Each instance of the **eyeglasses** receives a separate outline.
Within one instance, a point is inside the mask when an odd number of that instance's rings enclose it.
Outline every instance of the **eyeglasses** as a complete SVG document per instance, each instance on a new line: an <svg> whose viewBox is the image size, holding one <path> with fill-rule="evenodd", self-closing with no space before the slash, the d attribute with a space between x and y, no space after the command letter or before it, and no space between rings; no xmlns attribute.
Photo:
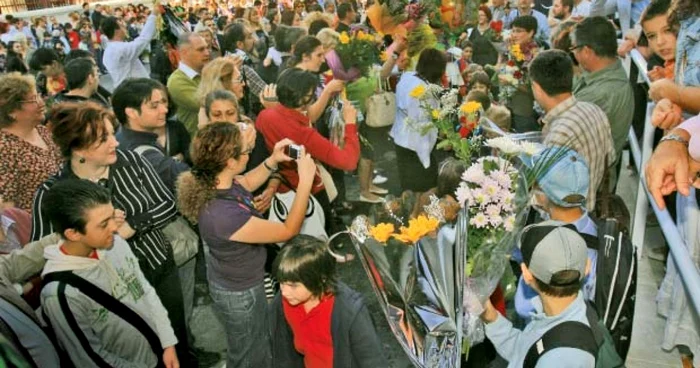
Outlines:
<svg viewBox="0 0 700 368"><path fill-rule="evenodd" d="M574 45L576 46L571 46L569 49L570 52L572 52L578 49L585 47L587 45Z"/></svg>
<svg viewBox="0 0 700 368"><path fill-rule="evenodd" d="M38 104L43 101L42 100L41 98L38 94L34 94L32 98L24 100L21 100L22 103L34 103Z"/></svg>

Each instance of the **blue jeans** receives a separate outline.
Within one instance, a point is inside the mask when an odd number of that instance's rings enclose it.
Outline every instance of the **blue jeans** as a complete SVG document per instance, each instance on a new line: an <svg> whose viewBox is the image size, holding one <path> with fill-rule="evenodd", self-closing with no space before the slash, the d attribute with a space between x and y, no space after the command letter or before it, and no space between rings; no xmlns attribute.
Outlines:
<svg viewBox="0 0 700 368"><path fill-rule="evenodd" d="M268 317L266 312L267 302L263 283L244 291L230 291L219 286L210 280L209 284L210 294L214 302L214 310L224 325L227 337L227 368L266 368L271 366L271 349L268 334Z"/></svg>

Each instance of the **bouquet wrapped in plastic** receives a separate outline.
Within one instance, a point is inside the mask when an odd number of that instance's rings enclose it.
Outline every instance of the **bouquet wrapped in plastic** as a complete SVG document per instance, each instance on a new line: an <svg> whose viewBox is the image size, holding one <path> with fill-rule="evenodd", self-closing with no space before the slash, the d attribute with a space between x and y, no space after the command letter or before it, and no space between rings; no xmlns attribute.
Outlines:
<svg viewBox="0 0 700 368"><path fill-rule="evenodd" d="M400 344L411 360L417 367L459 367L461 359L462 320L462 290L464 283L464 267L466 239L460 238L466 235L467 222L464 214L458 217L455 225L445 224L439 208L439 201L435 198L427 215L421 215L409 220L408 226L400 226L398 231L392 222L371 225L367 217L363 216L356 218L350 230L354 244L392 331Z"/></svg>

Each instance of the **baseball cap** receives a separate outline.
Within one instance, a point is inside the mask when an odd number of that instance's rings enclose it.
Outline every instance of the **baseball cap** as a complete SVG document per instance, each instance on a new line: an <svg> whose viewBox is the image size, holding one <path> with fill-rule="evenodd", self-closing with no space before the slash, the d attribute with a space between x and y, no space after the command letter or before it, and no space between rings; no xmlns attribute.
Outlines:
<svg viewBox="0 0 700 368"><path fill-rule="evenodd" d="M590 182L589 173L589 168L584 158L575 151L569 148L563 147L548 147L530 158L522 160L527 167L534 168L548 166L547 170L539 173L536 180L539 187L551 202L560 207L576 207L585 205Z"/></svg>
<svg viewBox="0 0 700 368"><path fill-rule="evenodd" d="M588 258L586 242L576 230L573 225L555 221L546 221L525 227L521 235L519 245L523 257L523 261L533 275L539 280L551 286L566 286L582 280L585 276L586 267ZM578 271L578 279L557 280L557 274L564 271Z"/></svg>

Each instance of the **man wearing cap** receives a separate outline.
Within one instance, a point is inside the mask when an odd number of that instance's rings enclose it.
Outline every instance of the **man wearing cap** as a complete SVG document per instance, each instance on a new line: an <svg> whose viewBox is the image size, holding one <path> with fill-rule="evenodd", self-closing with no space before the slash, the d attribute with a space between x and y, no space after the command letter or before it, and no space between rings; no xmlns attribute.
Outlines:
<svg viewBox="0 0 700 368"><path fill-rule="evenodd" d="M529 350L547 331L563 322L572 321L579 322L590 327L586 313L587 306L580 292L581 285L590 268L585 240L578 234L572 225L565 225L560 222L548 221L526 227L523 231L519 246L523 256L521 267L525 282L536 291L539 296L533 300L536 311L531 321L522 331L514 327L507 319L497 312L488 300L481 318L485 323L485 333L501 357L508 361L508 368L521 367ZM596 357L586 351L574 348L563 347L550 349L538 358L537 367L562 367L565 361L567 367L594 368Z"/></svg>
<svg viewBox="0 0 700 368"><path fill-rule="evenodd" d="M573 82L573 64L570 57L564 52L560 50L547 50L537 55L530 65L529 69L534 97L547 113L542 120L543 125L542 132L544 146L564 146L569 147L581 155L588 165L590 182L588 190L586 207L590 212L594 209L596 201L596 193L602 181L606 166L612 166L615 162L615 152L608 119L602 109L594 104L577 100L572 94Z"/></svg>
<svg viewBox="0 0 700 368"><path fill-rule="evenodd" d="M533 156L531 160L525 159L524 163L531 167L548 167L538 173L530 205L539 212L542 218L573 225L579 234L586 234L597 238L597 226L585 210L586 198L589 186L589 174L587 165L582 157L573 150L561 147L550 147ZM527 322L535 310L532 299L537 297L537 292L527 284L521 275L516 291L515 300L515 308L518 315ZM588 300L594 300L596 279L595 275L597 259L597 244L593 244L595 249L587 248L588 257L591 263L591 271L584 280L583 291L584 298ZM516 250L513 259L522 264L522 254Z"/></svg>

